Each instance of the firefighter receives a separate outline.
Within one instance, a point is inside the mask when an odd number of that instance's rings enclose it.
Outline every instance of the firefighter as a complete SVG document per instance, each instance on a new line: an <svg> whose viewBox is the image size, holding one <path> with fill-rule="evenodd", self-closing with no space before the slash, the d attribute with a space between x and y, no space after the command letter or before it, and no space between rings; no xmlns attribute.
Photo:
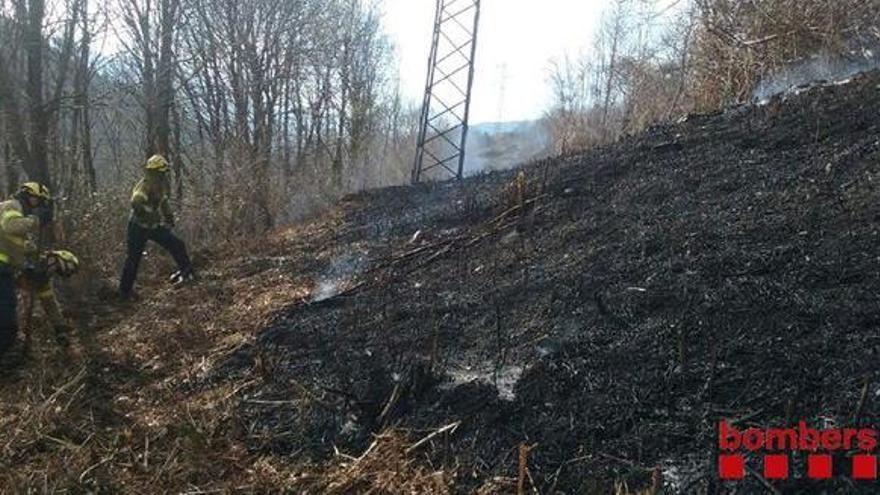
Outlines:
<svg viewBox="0 0 880 495"><path fill-rule="evenodd" d="M64 346L68 346L71 327L64 318L51 283L52 278L58 276L67 278L75 274L79 267L79 260L72 252L61 250L44 252L35 263L27 263L18 282L20 288L35 295L54 330L57 342Z"/></svg>
<svg viewBox="0 0 880 495"><path fill-rule="evenodd" d="M170 192L169 164L163 156L157 154L149 158L146 163L143 177L133 189L131 200L131 213L127 231L127 255L120 282L119 293L121 300L127 300L131 298L133 287L144 248L148 240L155 242L171 254L179 269L171 277L172 284L179 285L194 279L195 275L185 244L171 231L175 223L169 200Z"/></svg>
<svg viewBox="0 0 880 495"><path fill-rule="evenodd" d="M41 228L49 225L53 222L54 211L52 197L48 188L36 182L29 182L24 184L14 196L7 201L0 203L0 356L6 353L14 343L18 332L17 307L16 273L25 267L28 256L32 256L37 249L30 237L38 236Z"/></svg>

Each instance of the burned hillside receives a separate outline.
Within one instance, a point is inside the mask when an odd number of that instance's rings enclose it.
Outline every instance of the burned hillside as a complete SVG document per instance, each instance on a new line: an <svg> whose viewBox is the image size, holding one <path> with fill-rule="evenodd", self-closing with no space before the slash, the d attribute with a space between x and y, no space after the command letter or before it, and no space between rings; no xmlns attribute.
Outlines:
<svg viewBox="0 0 880 495"><path fill-rule="evenodd" d="M877 346L880 333L878 206L880 75L873 73L842 84L802 88L762 104L693 117L588 153L535 163L524 168L525 188L508 172L448 184L379 190L348 198L337 220L311 244L321 262L302 274L322 293L298 301L279 313L257 339L212 373L211 381L258 372L263 380L241 400L238 411L251 451L320 463L332 458L335 449L357 453L367 448L378 433L389 427L426 433L455 424L413 453L414 460L441 472L462 492L516 477L519 445L534 446L527 462L531 482L542 493L606 490L624 480L632 489L662 482L669 490L688 492L715 489L716 423L723 418L745 425L787 425L798 420L847 424L876 421ZM834 479L826 488L870 491L870 487ZM749 491L767 481L755 476L727 489ZM797 489L795 479L778 488Z"/></svg>
<svg viewBox="0 0 880 495"><path fill-rule="evenodd" d="M118 306L86 280L69 309L82 328L72 357L47 356L5 376L0 429L0 488L111 492L190 491L348 493L509 493L533 488L542 493L659 492L751 492L769 487L783 491L872 491L874 484L849 480L846 462L832 480L805 482L802 457L793 456L792 480L770 483L753 470L742 483L717 482L717 423L781 427L804 420L813 425L874 425L877 421L880 261L877 257L880 75L874 72L844 83L800 88L763 104L692 117L590 152L535 162L518 170L473 177L460 182L380 189L351 196L325 216L244 245L222 245L195 253L202 281L179 291L165 287L163 274L171 265L150 262L141 303Z"/></svg>

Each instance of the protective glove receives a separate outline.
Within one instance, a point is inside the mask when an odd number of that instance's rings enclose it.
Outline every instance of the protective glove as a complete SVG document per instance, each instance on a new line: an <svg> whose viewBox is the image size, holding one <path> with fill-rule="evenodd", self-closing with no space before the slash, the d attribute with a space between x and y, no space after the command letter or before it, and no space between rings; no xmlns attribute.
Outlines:
<svg viewBox="0 0 880 495"><path fill-rule="evenodd" d="M38 218L41 225L47 225L53 223L54 219L54 206L50 203L49 204L38 207L34 209L34 215Z"/></svg>

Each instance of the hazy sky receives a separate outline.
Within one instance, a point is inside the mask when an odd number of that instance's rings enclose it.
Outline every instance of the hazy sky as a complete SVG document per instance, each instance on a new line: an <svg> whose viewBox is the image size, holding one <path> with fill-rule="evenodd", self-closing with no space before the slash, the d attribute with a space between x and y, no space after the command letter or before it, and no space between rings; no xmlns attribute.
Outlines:
<svg viewBox="0 0 880 495"><path fill-rule="evenodd" d="M549 79L550 59L563 59L566 53L576 57L591 44L605 0L483 0L482 5L471 116L471 123L531 119L540 117L550 102ZM424 89L436 0L384 0L384 20L387 31L397 45L402 91L407 98L420 102ZM502 80L506 80L505 92L500 91Z"/></svg>

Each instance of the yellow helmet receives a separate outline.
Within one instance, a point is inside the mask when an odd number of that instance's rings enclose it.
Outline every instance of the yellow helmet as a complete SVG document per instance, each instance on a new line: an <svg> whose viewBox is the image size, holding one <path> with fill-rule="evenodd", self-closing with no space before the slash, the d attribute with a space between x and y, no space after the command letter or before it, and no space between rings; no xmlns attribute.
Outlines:
<svg viewBox="0 0 880 495"><path fill-rule="evenodd" d="M167 160L163 156L159 154L155 154L148 159L145 166L145 169L154 171L163 172L169 172L169 165Z"/></svg>
<svg viewBox="0 0 880 495"><path fill-rule="evenodd" d="M39 183L35 182L28 182L21 185L20 191L26 194L40 199L44 201L48 202L52 201L52 197L49 189L45 186Z"/></svg>
<svg viewBox="0 0 880 495"><path fill-rule="evenodd" d="M48 271L52 274L64 277L70 277L78 271L79 267L79 260L72 252L64 250L58 250L56 251L49 251L45 253L46 266Z"/></svg>

